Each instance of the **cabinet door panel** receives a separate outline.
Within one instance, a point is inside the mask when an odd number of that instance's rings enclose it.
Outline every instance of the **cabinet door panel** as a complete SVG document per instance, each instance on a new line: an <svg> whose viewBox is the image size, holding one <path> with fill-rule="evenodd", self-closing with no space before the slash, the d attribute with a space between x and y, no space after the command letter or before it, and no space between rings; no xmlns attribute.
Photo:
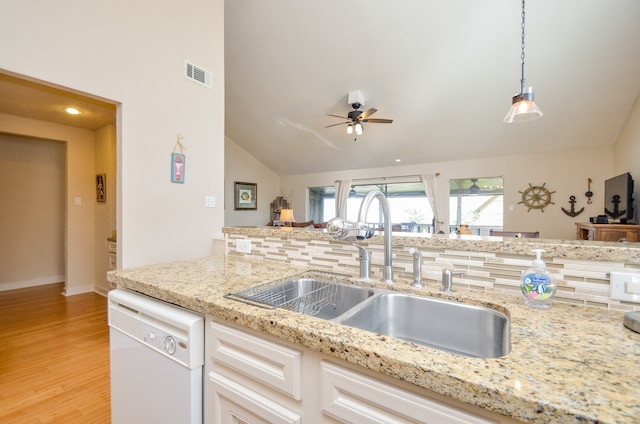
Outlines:
<svg viewBox="0 0 640 424"><path fill-rule="evenodd" d="M495 423L496 421L477 416L423 397L328 362L323 361L321 365L322 385L322 406L324 412L346 423L373 424L398 424L415 423L460 424L467 423L482 424Z"/></svg>
<svg viewBox="0 0 640 424"><path fill-rule="evenodd" d="M266 340L218 323L213 322L210 329L212 353L213 360L223 364L289 396L296 400L301 400L302 371L302 352Z"/></svg>

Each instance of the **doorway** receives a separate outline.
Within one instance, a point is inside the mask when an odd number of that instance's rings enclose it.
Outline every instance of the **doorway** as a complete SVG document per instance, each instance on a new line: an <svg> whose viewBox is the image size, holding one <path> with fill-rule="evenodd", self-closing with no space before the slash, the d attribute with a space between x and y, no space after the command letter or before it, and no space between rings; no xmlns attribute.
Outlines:
<svg viewBox="0 0 640 424"><path fill-rule="evenodd" d="M63 237L65 296L90 291L107 292L106 272L109 268L108 238L112 236L116 226L116 103L97 98L90 95L18 75L0 72L0 132L27 139L53 140L65 146L64 179L65 183L63 192L64 204ZM23 277L13 277L12 286L0 280L0 291L5 287L19 288L46 283L48 276L39 278ZM96 202L96 175L103 175L107 186L105 202ZM63 110L68 106L74 106L81 114L71 115ZM46 208L47 204L43 202L34 207ZM21 263L24 268L30 265Z"/></svg>

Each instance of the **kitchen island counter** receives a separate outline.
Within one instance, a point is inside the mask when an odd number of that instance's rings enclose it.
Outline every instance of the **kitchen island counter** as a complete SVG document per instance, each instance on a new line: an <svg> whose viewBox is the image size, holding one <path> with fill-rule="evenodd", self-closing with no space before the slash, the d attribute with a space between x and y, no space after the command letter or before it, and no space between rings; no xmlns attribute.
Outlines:
<svg viewBox="0 0 640 424"><path fill-rule="evenodd" d="M108 279L117 285L300 345L458 400L527 422L546 423L598 422L603 423L631 423L640 421L640 366L640 335L624 328L622 312L579 306L556 304L549 310L539 310L527 307L516 297L461 290L445 295L432 284L421 290L412 289L407 281L398 281L392 288L377 282L371 286L492 307L507 313L511 321L511 352L505 357L488 359L465 357L383 336L282 309L265 309L224 298L225 294L267 281L302 272L307 269L272 261L222 255L198 260L167 263L110 272ZM360 284L354 277L349 283Z"/></svg>

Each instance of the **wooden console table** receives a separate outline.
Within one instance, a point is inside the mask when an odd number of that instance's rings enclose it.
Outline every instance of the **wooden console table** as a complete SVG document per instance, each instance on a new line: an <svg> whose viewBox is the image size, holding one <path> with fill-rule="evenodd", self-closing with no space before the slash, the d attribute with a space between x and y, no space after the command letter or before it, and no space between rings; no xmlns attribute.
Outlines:
<svg viewBox="0 0 640 424"><path fill-rule="evenodd" d="M611 241L614 242L624 240L631 242L638 242L640 239L640 225L622 224L603 224L581 223L576 223L577 229L577 240Z"/></svg>

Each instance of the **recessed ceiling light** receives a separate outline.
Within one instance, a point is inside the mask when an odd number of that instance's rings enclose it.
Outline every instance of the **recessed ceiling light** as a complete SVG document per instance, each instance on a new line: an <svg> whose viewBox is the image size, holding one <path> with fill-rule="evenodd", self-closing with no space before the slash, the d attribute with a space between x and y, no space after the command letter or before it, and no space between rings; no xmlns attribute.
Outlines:
<svg viewBox="0 0 640 424"><path fill-rule="evenodd" d="M71 107L64 108L66 112L72 115L77 115L82 113L81 111L75 108Z"/></svg>
<svg viewBox="0 0 640 424"><path fill-rule="evenodd" d="M401 159L397 158L399 159L395 159L395 162L401 162Z"/></svg>

